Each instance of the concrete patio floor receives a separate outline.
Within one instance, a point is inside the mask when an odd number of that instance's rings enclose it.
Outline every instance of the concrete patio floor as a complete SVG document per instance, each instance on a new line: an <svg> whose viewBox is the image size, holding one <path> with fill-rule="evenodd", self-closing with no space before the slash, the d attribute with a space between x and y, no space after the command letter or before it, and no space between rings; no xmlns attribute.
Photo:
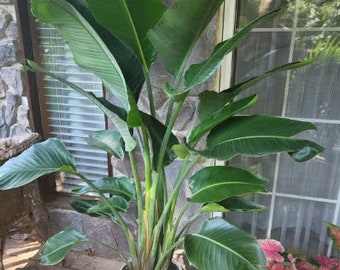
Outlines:
<svg viewBox="0 0 340 270"><path fill-rule="evenodd" d="M55 266L41 266L39 263L39 255L38 255L41 244L33 239L23 240L11 237L6 240L4 256L4 264L5 270L27 269L34 270L60 270L64 269L75 270L112 270L119 270L123 262L110 260L94 256L90 254L71 251L64 261Z"/></svg>

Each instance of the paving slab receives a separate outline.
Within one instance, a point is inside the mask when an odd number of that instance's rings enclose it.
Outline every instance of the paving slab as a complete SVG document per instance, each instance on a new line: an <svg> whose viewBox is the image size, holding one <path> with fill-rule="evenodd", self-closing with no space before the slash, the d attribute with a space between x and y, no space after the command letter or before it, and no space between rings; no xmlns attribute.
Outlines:
<svg viewBox="0 0 340 270"><path fill-rule="evenodd" d="M24 240L8 238L6 241L4 255L4 270L17 270L21 269L32 270L60 270L64 269L75 270L107 270L105 269L114 270L119 270L123 263L117 260L111 260L95 256L95 255L90 252L88 253L71 251L67 257L62 262L55 266L41 266L39 263L39 250L42 244L37 241L29 239Z"/></svg>

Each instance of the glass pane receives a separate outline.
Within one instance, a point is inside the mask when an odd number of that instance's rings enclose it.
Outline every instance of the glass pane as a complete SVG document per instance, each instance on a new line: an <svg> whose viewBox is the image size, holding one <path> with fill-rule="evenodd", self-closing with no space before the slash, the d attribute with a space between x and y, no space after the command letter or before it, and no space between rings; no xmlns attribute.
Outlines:
<svg viewBox="0 0 340 270"><path fill-rule="evenodd" d="M325 28L330 27L340 27L340 15L339 11L340 7L340 3L339 0L312 0L314 1L306 0L297 0L299 12L298 26L306 28L321 27Z"/></svg>
<svg viewBox="0 0 340 270"><path fill-rule="evenodd" d="M304 138L316 141L325 148L325 152L321 154L312 160L306 163L298 163L294 161L286 155L281 155L280 166L278 177L277 192L281 193L298 195L337 200L340 187L340 169L338 165L340 161L340 125L330 124L317 124L318 129L317 133L313 132L313 137L307 132L304 137Z"/></svg>
<svg viewBox="0 0 340 270"><path fill-rule="evenodd" d="M288 62L291 34L283 32L277 33L267 32L269 33L251 33L241 44L237 50L235 72L235 84L240 83L265 72L273 69ZM276 115L281 115L287 73L279 73L271 77L262 81L244 93L243 96L248 95L251 93L259 93L259 102L249 111L252 113L256 113L260 112L265 113L270 113Z"/></svg>
<svg viewBox="0 0 340 270"><path fill-rule="evenodd" d="M256 19L259 16L265 13L278 7L288 0L241 0L243 1L238 1L239 5L239 10L238 23L237 27L243 27L252 20ZM291 4L289 8L289 12L283 13L279 16L275 18L266 21L262 23L257 26L259 28L288 28L293 26L293 22L295 11L295 5Z"/></svg>
<svg viewBox="0 0 340 270"><path fill-rule="evenodd" d="M309 255L313 255L321 253L326 255L328 247L328 239L323 221L332 219L334 210L334 205L326 203L280 197L277 197L275 201L275 210L273 213L273 222L271 234L271 237L280 241L284 245L286 249L292 248L304 252Z"/></svg>

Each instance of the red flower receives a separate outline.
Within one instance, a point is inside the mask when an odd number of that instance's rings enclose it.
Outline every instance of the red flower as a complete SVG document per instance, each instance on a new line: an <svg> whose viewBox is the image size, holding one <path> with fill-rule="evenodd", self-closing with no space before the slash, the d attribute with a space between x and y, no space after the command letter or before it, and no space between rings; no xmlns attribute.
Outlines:
<svg viewBox="0 0 340 270"><path fill-rule="evenodd" d="M302 263L298 263L296 266L298 270L315 270L317 269L315 265L314 267L312 264L305 262L300 262Z"/></svg>
<svg viewBox="0 0 340 270"><path fill-rule="evenodd" d="M296 269L295 265L288 262L282 262L282 263L280 262L270 261L267 266L267 269L274 270L296 270Z"/></svg>

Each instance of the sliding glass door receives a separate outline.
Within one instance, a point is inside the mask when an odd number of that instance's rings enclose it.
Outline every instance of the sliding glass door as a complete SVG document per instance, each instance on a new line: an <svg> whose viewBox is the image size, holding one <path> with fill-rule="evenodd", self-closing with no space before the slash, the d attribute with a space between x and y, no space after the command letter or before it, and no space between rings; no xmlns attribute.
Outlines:
<svg viewBox="0 0 340 270"><path fill-rule="evenodd" d="M233 166L241 165L270 179L267 189L269 193L255 199L268 207L267 211L255 213L227 214L227 219L241 226L259 238L274 238L281 241L286 247L298 249L308 253L331 253L325 227L323 222L327 221L340 224L340 109L340 79L339 50L335 45L340 41L340 0L296 0L291 2L286 10L279 16L258 26L242 43L234 55L234 83L238 83L283 64L305 58L317 47L332 50L334 54L325 61L319 61L305 68L278 74L258 84L249 91L259 93L259 103L251 109L251 113L268 114L310 121L319 128L316 134L303 133L302 137L314 140L326 148L325 152L310 162L301 164L293 162L288 155L269 156L262 158L243 158L232 161ZM251 20L285 1L255 0L237 0L237 28L241 27Z"/></svg>

